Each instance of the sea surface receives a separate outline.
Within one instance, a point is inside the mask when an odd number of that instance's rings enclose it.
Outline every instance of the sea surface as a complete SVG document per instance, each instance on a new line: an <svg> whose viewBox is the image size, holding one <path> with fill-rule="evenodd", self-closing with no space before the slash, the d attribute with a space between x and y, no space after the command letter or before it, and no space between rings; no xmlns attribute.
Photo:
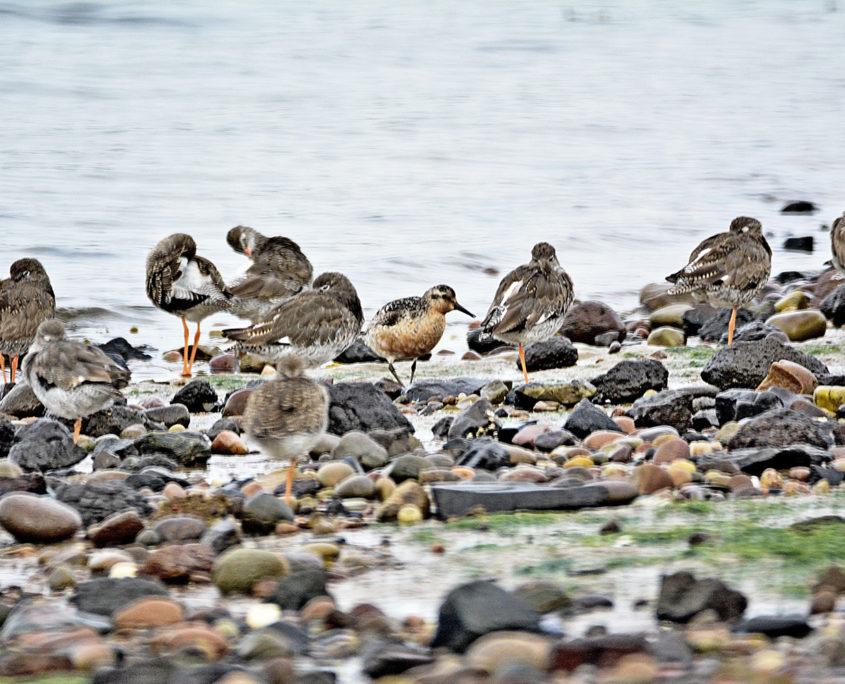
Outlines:
<svg viewBox="0 0 845 684"><path fill-rule="evenodd" d="M774 270L818 270L829 256L828 235L820 228L845 211L845 3L840 0L712 0L706 3L629 0L611 2L376 0L54 3L0 1L0 273L15 259L31 254L46 264L60 308L77 335L100 341L119 335L162 351L181 344L180 321L152 307L144 293L144 259L155 242L176 231L190 233L228 279L248 265L224 243L227 229L240 223L296 240L319 272L338 269L353 279L368 316L389 299L418 293L440 282L453 285L463 306L483 316L501 275L528 259L533 242L551 241L575 283L576 297L601 299L624 313L635 308L640 287L679 268L700 239L726 228L735 215L760 217L775 251ZM787 252L781 246L789 235L814 235L814 253ZM781 215L784 203L806 199L820 207L815 215ZM468 318L455 312L449 322L462 330ZM217 315L203 330L236 320Z"/></svg>

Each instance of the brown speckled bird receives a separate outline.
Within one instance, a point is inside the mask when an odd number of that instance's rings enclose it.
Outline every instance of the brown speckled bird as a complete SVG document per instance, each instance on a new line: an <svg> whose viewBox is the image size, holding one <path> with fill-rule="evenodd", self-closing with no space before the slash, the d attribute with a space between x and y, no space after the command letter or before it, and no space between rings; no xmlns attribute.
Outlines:
<svg viewBox="0 0 845 684"><path fill-rule="evenodd" d="M250 327L223 330L223 335L237 343L237 349L254 353L272 364L287 356L298 356L306 367L315 367L332 360L354 342L360 331L363 320L363 314L356 290L347 277L337 272L326 272L315 278L312 290L306 290L290 298L270 312L266 319Z"/></svg>
<svg viewBox="0 0 845 684"><path fill-rule="evenodd" d="M525 382L529 383L523 345L548 339L557 333L563 324L564 317L573 300L574 294L572 281L559 263L553 245L542 241L533 246L530 263L517 267L502 279L481 328L483 337L491 336L511 344L517 344Z"/></svg>
<svg viewBox="0 0 845 684"><path fill-rule="evenodd" d="M756 219L742 216L733 219L728 232L719 233L704 240L691 253L688 265L665 279L675 284L668 290L669 294L691 293L697 298L709 301L716 306L733 308L728 333L728 344L732 344L737 310L740 306L750 303L767 283L771 269L771 250L762 232L761 223Z"/></svg>
<svg viewBox="0 0 845 684"><path fill-rule="evenodd" d="M5 383L6 372L4 355L9 355L11 364L11 382L15 382L16 372L20 356L26 354L35 337L38 326L45 320L53 318L55 314L55 298L48 275L39 261L30 257L15 261L10 268L10 279L0 281L0 367Z"/></svg>
<svg viewBox="0 0 845 684"><path fill-rule="evenodd" d="M312 265L297 243L284 236L268 237L247 226L236 226L227 233L227 242L236 252L244 254L253 261L243 277L229 286L235 298L231 313L256 323L264 319L275 306L308 287L313 275Z"/></svg>
<svg viewBox="0 0 845 684"><path fill-rule="evenodd" d="M200 338L200 321L209 315L231 306L231 294L212 261L196 255L196 245L192 237L186 234L177 233L161 240L148 255L146 266L146 291L149 298L158 308L182 318L184 333L183 366L182 377L190 377ZM193 348L189 357L189 332L186 320L196 322L197 326Z"/></svg>
<svg viewBox="0 0 845 684"><path fill-rule="evenodd" d="M845 278L845 212L843 215L835 219L831 226L831 241L832 261L834 266L838 272L835 279L840 280Z"/></svg>
<svg viewBox="0 0 845 684"><path fill-rule="evenodd" d="M394 361L412 360L410 380L412 385L418 358L430 352L442 337L446 325L445 314L453 310L460 311L470 316L474 315L457 302L456 295L451 287L441 284L428 289L421 297L410 297L394 300L381 307L371 320L365 333L366 340L371 349L388 361L388 368L401 387L403 384L394 367Z"/></svg>
<svg viewBox="0 0 845 684"><path fill-rule="evenodd" d="M100 349L90 345L66 339L64 325L55 318L41 323L22 367L23 374L36 396L50 413L63 418L75 420L73 438L74 444L78 440L83 418L105 407L122 396L119 390L127 385L130 378L130 372L120 366Z"/></svg>
<svg viewBox="0 0 845 684"><path fill-rule="evenodd" d="M246 406L243 421L244 429L248 439L254 442L272 457L278 459L289 459L290 463L287 476L285 499L289 504L297 457L305 455L325 431L328 425L329 393L324 385L302 375L303 363L297 356L287 356L279 362L280 378L264 383L252 392Z"/></svg>

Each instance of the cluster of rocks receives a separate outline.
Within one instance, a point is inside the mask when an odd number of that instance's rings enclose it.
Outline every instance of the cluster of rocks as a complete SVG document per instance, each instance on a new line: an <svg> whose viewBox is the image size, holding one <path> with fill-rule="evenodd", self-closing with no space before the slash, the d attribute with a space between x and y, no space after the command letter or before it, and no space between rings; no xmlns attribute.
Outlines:
<svg viewBox="0 0 845 684"><path fill-rule="evenodd" d="M837 421L845 396L845 381L774 334L719 350L701 371L705 384L668 389L669 371L655 358L623 360L601 375L569 382L516 384L469 377L419 381L402 393L389 381L332 383L329 431L299 467L290 504L284 501L284 471L212 484L205 468L215 453L235 460L249 451L240 436L240 417L255 382L221 397L206 380L195 380L168 401L152 395L90 415L76 446L65 423L45 418L22 384L0 399L0 450L0 526L18 543L16 554L35 556L49 592L45 598L20 589L4 588L0 605L0 675L28 676L60 669L92 672L96 682L141 681L312 682L335 681L330 661L360 658L360 669L371 678L405 673L401 681L540 681L584 667L605 667L609 680L651 681L668 667L696 670L694 639L608 633L575 640L549 633L540 617L571 599L552 586L509 592L487 581L458 586L445 598L436 627L415 616L398 625L371 603L341 611L329 592L345 547L338 535L375 522L417 523L423 520L520 509L559 510L625 505L643 496L696 501L830 492L845 478L845 427ZM675 576L665 579L654 617L685 624L709 609L722 629L741 618L746 599L716 581ZM244 615L224 603L200 606L180 598L185 586L214 586L221 596L250 596ZM574 361L568 340L557 338L528 351L529 358ZM423 447L408 416L432 416L436 450ZM311 534L296 552L273 550L271 540ZM206 430L192 429L196 414L220 411L220 418ZM788 631L746 625L748 631L806 637L792 622ZM90 458L90 474L74 469Z"/></svg>

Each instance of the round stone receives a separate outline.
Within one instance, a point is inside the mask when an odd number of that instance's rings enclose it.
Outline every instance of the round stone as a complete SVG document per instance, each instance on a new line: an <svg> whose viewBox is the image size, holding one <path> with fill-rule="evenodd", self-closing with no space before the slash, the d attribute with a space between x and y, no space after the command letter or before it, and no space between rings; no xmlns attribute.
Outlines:
<svg viewBox="0 0 845 684"><path fill-rule="evenodd" d="M184 609L180 603L170 598L157 596L148 596L134 600L117 611L112 618L115 629L148 629L181 622L184 620Z"/></svg>
<svg viewBox="0 0 845 684"><path fill-rule="evenodd" d="M63 541L72 537L82 525L82 519L79 513L73 508L48 496L22 492L5 495L0 501L0 523L18 542L49 543Z"/></svg>
<svg viewBox="0 0 845 684"><path fill-rule="evenodd" d="M216 559L212 571L212 581L223 594L235 592L248 593L254 584L260 580L269 578L273 579L285 576L288 572L288 565L285 559L274 553L260 549L238 548L226 552Z"/></svg>
<svg viewBox="0 0 845 684"><path fill-rule="evenodd" d="M348 463L340 461L336 461L327 463L320 467L317 474L321 485L325 487L333 487L347 477L355 473L354 469Z"/></svg>

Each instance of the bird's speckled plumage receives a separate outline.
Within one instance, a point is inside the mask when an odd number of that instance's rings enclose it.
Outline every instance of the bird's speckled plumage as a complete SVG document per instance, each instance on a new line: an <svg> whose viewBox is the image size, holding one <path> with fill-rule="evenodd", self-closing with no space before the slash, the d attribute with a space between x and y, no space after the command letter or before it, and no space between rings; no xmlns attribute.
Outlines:
<svg viewBox="0 0 845 684"><path fill-rule="evenodd" d="M228 329L223 331L224 336L238 343L238 348L254 353L272 363L291 355L301 358L306 367L314 367L330 361L352 344L359 334L363 320L363 314L356 290L348 278L338 272L322 273L314 282L312 290L307 290L292 297L277 307L262 321L248 328Z"/></svg>
<svg viewBox="0 0 845 684"><path fill-rule="evenodd" d="M313 275L312 265L295 242L284 236L267 237L250 227L236 226L227 233L227 242L236 252L245 254L254 261L242 278L231 285L230 289L235 298L231 313L256 323L265 318L273 308L309 286Z"/></svg>
<svg viewBox="0 0 845 684"><path fill-rule="evenodd" d="M289 357L279 364L282 377L265 383L254 390L250 396L245 409L243 423L246 436L275 459L294 459L305 454L326 430L328 423L329 395L325 386L308 378L301 374L302 362L295 357Z"/></svg>
<svg viewBox="0 0 845 684"><path fill-rule="evenodd" d="M212 262L196 254L196 245L192 237L186 234L177 233L162 239L148 255L146 265L146 293L157 308L197 323L212 313L229 308L232 295L226 286L218 270Z"/></svg>
<svg viewBox="0 0 845 684"><path fill-rule="evenodd" d="M410 297L394 300L381 307L369 323L365 334L367 343L373 351L388 360L389 368L398 382L402 384L393 366L394 360L413 360L411 375L412 384L417 359L431 351L442 337L446 324L445 314L453 310L458 310L471 316L474 315L458 303L453 288L441 284L429 289L420 297Z"/></svg>
<svg viewBox="0 0 845 684"><path fill-rule="evenodd" d="M122 396L119 390L129 384L130 372L118 364L97 347L66 339L64 325L59 320L52 319L40 323L30 351L23 363L23 374L36 396L51 414L67 419L78 420L100 410Z"/></svg>
<svg viewBox="0 0 845 684"><path fill-rule="evenodd" d="M533 247L531 262L518 267L505 276L500 283L488 312L481 326L483 333L509 343L527 344L544 340L554 335L562 326L565 314L573 300L574 293L572 281L559 263L553 246L542 241Z"/></svg>
<svg viewBox="0 0 845 684"><path fill-rule="evenodd" d="M737 217L731 222L729 231L714 235L701 242L693 251L686 266L665 279L675 284L668 290L669 294L691 293L698 298L709 301L717 306L737 307L751 302L768 281L771 268L771 250L762 232L762 226L758 220L748 217Z"/></svg>
<svg viewBox="0 0 845 684"><path fill-rule="evenodd" d="M48 276L40 261L30 258L16 260L10 267L10 278L0 282L0 354L5 354L13 357L25 354L32 343L39 325L55 315L55 296Z"/></svg>
<svg viewBox="0 0 845 684"><path fill-rule="evenodd" d="M845 212L843 215L835 219L832 224L830 233L831 235L831 241L832 261L835 267L839 272L839 280L845 275Z"/></svg>

